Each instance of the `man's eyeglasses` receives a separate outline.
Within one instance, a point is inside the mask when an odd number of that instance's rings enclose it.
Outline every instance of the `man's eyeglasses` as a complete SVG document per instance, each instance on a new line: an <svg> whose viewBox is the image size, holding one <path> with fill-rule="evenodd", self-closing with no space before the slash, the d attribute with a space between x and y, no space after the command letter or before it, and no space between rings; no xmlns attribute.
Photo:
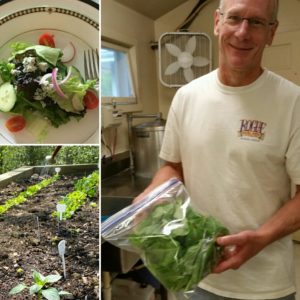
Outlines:
<svg viewBox="0 0 300 300"><path fill-rule="evenodd" d="M244 20L247 20L248 24L249 24L250 28L257 29L263 29L267 27L267 26L271 26L276 24L276 21L271 22L264 19L255 17L251 18L247 18L236 15L225 13L219 12L220 14L224 19L224 23L225 23L233 27L237 27L241 25Z"/></svg>

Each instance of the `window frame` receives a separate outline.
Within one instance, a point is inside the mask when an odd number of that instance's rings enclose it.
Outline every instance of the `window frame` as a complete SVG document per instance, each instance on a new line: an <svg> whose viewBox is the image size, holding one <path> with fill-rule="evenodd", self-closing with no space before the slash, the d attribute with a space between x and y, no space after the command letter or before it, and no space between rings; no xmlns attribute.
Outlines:
<svg viewBox="0 0 300 300"><path fill-rule="evenodd" d="M102 37L101 47L115 50L125 52L128 58L128 63L130 75L129 78L132 89L134 96L132 97L123 97L105 96L101 96L102 104L111 104L113 103L117 105L134 105L138 104L138 74L137 67L136 58L137 57L136 52L136 47L133 45L124 44L119 42L113 41L103 38Z"/></svg>

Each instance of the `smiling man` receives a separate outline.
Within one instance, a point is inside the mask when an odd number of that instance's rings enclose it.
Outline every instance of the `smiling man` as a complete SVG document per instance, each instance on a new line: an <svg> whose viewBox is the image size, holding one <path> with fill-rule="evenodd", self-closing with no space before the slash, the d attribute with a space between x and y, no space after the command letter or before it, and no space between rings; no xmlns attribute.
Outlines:
<svg viewBox="0 0 300 300"><path fill-rule="evenodd" d="M295 299L293 251L292 242L290 234L300 228L300 88L294 84L261 66L263 52L266 46L271 44L278 25L277 17L278 0L222 0L215 14L215 32L219 42L219 68L208 74L194 80L178 90L172 102L169 112L160 157L167 162L155 175L150 185L140 197L171 177L177 177L183 181L191 197L191 205L200 213L213 216L230 229L231 234L218 238L217 243L225 247L225 253L222 261L215 267L214 272L201 281L190 299L196 300L245 299ZM296 193L291 198L291 183L296 184Z"/></svg>
<svg viewBox="0 0 300 300"><path fill-rule="evenodd" d="M276 13L278 4L274 1L233 1L221 1L219 9L215 12L215 34L219 39L219 61L220 59L219 74L220 80L225 84L232 86L239 86L248 84L252 82L262 74L261 61L264 49L266 45L271 45L278 23L276 17Z"/></svg>

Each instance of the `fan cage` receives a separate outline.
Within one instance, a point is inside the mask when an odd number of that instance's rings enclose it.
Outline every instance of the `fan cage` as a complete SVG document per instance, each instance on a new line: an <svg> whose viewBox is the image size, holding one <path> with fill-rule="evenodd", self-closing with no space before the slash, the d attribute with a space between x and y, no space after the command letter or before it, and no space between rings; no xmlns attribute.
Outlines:
<svg viewBox="0 0 300 300"><path fill-rule="evenodd" d="M202 76L208 73L212 70L212 56L211 39L208 35L204 33L176 32L167 32L162 35L159 40L158 47L159 45L159 78L161 82L164 86L171 87L180 87L188 83L185 78L183 73L183 69L181 68L175 73L171 75L165 75L164 73L167 67L172 63L177 61L177 58L168 52L165 46L168 43L174 44L183 51L188 41L192 36L196 36L196 48L192 55L193 57L200 56L207 58L209 60L209 64L203 67L191 66L195 78Z"/></svg>

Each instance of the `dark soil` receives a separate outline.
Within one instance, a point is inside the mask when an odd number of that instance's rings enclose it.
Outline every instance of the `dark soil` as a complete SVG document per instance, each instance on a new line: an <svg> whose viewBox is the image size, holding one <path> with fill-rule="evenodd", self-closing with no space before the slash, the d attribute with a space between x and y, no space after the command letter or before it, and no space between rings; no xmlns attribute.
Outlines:
<svg viewBox="0 0 300 300"><path fill-rule="evenodd" d="M66 249L65 258L67 279L63 278L52 286L60 291L64 290L72 293L74 299L92 300L99 299L99 256L99 218L98 209L89 205L91 201L98 203L98 197L88 200L85 206L74 215L72 219L61 222L59 228L57 220L50 215L56 210L56 205L59 199L74 190L74 182L81 177L61 176L59 180L41 190L21 205L13 207L4 214L0 215L0 300L17 299L37 299L29 295L28 289L14 297L8 296L9 290L21 282L28 286L32 286L32 270L36 270L44 275L57 274L63 275L62 261L58 253L57 245L62 240L66 240ZM17 196L19 192L24 191L29 186L41 181L44 177L36 174L20 183L13 182L8 186L0 191L0 205L8 199ZM40 230L38 230L38 222Z"/></svg>

